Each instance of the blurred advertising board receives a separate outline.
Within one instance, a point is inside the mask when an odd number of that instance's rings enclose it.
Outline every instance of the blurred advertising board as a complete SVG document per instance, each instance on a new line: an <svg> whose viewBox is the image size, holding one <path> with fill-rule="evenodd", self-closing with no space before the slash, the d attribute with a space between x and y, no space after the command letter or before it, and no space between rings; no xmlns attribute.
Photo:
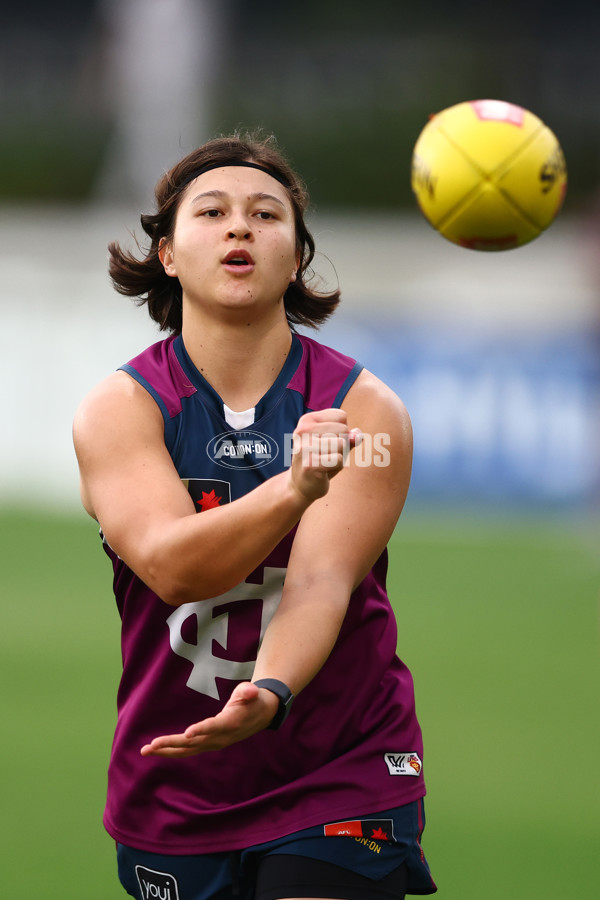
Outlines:
<svg viewBox="0 0 600 900"><path fill-rule="evenodd" d="M405 402L413 423L415 447L411 499L478 504L589 506L599 497L600 478L600 335L581 332L539 335L483 334L461 330L435 330L428 326L409 324L377 315L377 320L358 319L322 334L321 339L345 350L390 385Z"/></svg>

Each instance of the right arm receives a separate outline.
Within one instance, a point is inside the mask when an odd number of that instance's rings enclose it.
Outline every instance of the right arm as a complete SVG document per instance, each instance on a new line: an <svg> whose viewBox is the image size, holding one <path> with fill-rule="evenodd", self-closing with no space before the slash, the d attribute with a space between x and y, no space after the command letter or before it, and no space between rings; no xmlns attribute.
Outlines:
<svg viewBox="0 0 600 900"><path fill-rule="evenodd" d="M175 606L220 595L245 579L292 528L312 502L327 493L330 478L343 466L343 448L348 442L348 430L342 410L329 410L308 414L299 421L299 431L339 434L339 458L334 466L330 460L295 453L290 469L273 477L243 497L221 507L198 513L174 466L164 442L164 427L161 412L148 392L123 371L115 373L93 390L79 407L74 420L74 441L80 469L82 502L90 515L97 519L111 548L165 603Z"/></svg>

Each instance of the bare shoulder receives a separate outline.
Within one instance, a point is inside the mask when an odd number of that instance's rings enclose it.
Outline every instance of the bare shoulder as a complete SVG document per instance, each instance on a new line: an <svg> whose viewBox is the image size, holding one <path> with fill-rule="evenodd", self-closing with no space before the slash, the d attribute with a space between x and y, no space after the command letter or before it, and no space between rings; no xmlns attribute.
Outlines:
<svg viewBox="0 0 600 900"><path fill-rule="evenodd" d="M365 430L383 430L387 429L396 431L408 438L412 435L412 428L409 414L402 400L391 388L369 370L363 369L350 389L342 405L343 409L347 412L351 426L357 425Z"/></svg>
<svg viewBox="0 0 600 900"><path fill-rule="evenodd" d="M100 497L107 494L106 485L119 481L117 474L124 479L128 473L133 474L154 457L165 456L163 417L155 401L145 389L124 372L116 372L98 384L83 400L76 411L73 424L73 440L79 466L82 503L89 513L97 519L100 506ZM123 496L123 486L118 484L112 494Z"/></svg>
<svg viewBox="0 0 600 900"><path fill-rule="evenodd" d="M89 437L96 440L106 432L114 433L122 428L139 427L140 423L146 421L150 427L162 423L162 416L156 403L147 391L125 372L119 371L110 375L93 388L82 401L76 411L73 426L74 437L76 444L83 442Z"/></svg>

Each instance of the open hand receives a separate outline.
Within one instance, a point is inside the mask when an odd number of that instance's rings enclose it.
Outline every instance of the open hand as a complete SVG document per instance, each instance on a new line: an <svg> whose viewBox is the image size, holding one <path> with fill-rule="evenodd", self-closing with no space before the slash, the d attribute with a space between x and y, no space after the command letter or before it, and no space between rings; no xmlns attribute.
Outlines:
<svg viewBox="0 0 600 900"><path fill-rule="evenodd" d="M266 728L275 716L278 708L278 699L275 694L266 689L260 689L250 682L244 682L236 686L224 708L215 716L191 725L183 733L158 737L142 747L140 752L142 756L159 756L175 758L187 757L208 751L221 749L246 738Z"/></svg>

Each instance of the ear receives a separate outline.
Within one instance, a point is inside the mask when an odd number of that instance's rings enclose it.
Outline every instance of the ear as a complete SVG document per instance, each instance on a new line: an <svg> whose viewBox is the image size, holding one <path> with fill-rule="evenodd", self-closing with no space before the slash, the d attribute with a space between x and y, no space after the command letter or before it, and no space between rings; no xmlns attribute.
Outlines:
<svg viewBox="0 0 600 900"><path fill-rule="evenodd" d="M162 238L159 243L158 256L164 268L167 275L171 277L177 277L177 274L174 261L174 253L172 243L172 241L166 238Z"/></svg>
<svg viewBox="0 0 600 900"><path fill-rule="evenodd" d="M297 272L300 267L302 254L300 249L297 249L295 256L295 267L293 271L290 278L290 283L296 282L297 278Z"/></svg>

